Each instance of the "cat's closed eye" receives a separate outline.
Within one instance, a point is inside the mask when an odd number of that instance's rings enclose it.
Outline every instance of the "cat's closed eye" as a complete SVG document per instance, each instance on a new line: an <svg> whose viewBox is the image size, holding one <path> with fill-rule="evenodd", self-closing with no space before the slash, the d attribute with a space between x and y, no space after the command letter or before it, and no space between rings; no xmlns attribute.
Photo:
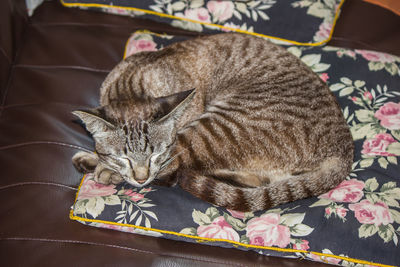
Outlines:
<svg viewBox="0 0 400 267"><path fill-rule="evenodd" d="M150 157L150 162L152 162L156 164L160 164L162 160L161 159L161 154L155 154Z"/></svg>
<svg viewBox="0 0 400 267"><path fill-rule="evenodd" d="M233 33L227 33L193 39L150 53L139 53L129 57L111 72L100 90L100 107L93 110L73 112L84 121L102 154L98 153L101 168L111 169L122 177L118 182L125 181L137 187L148 186L153 180L166 181L169 185L178 183L183 189L204 200L233 210L250 211L270 208L286 202L322 194L337 185L349 174L353 161L353 142L350 131L328 86L306 65L285 49L260 38ZM112 173L107 177L94 177L104 183L116 183Z"/></svg>

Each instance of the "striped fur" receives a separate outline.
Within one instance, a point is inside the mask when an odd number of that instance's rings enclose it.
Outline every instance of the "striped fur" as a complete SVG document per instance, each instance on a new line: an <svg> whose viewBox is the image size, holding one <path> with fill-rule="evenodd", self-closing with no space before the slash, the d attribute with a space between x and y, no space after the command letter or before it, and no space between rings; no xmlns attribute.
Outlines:
<svg viewBox="0 0 400 267"><path fill-rule="evenodd" d="M234 33L203 37L171 45L157 52L143 52L129 57L118 65L107 77L100 90L100 107L94 110L75 112L83 121L95 140L97 153L96 179L103 183L117 183L124 180L136 186L144 186L155 180L169 184L179 183L181 187L199 198L222 207L244 211L262 210L284 203L321 194L336 186L349 174L353 159L353 143L350 132L337 103L326 84L297 58L282 48L262 39ZM80 154L72 160L82 170L93 168L93 155ZM81 167L90 160L91 167Z"/></svg>

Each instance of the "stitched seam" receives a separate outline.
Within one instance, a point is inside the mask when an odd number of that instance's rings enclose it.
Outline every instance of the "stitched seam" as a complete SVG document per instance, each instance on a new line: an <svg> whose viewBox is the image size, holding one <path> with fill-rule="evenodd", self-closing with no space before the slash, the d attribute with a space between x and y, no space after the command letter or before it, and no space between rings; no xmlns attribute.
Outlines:
<svg viewBox="0 0 400 267"><path fill-rule="evenodd" d="M124 224L110 221L106 221L94 219L89 219L81 217L74 215L73 210L74 206L76 202L82 185L87 175L84 175L81 181L76 194L74 203L70 211L70 219L73 220L89 222L94 222L111 225L115 225L129 227L143 230L156 232L178 236L205 242L218 242L229 243L235 246L240 246L248 248L256 248L265 250L269 250L281 252L291 253L295 252L306 253L311 253L316 255L320 257L327 257L334 258L357 263L364 264L374 265L384 267L393 267L395 266L371 262L363 260L331 254L327 254L318 252L303 250L294 249L288 248L282 248L267 246L263 246L247 244L231 240L214 238L209 238L185 234L172 231L159 229L151 228L129 224Z"/></svg>
<svg viewBox="0 0 400 267"><path fill-rule="evenodd" d="M348 257L340 256L332 254L327 254L318 252L284 248L271 247L265 246L249 245L234 241L230 240L222 239L207 238L179 233L171 231L145 227L134 225L117 223L109 221L97 220L93 219L89 219L73 215L73 210L71 209L70 215L70 219L73 220L91 222L95 222L105 224L122 226L135 228L150 231L174 235L205 242L217 242L230 243L235 246L240 246L248 248L256 248L266 250L270 250L289 253L298 252L307 253L311 253L321 257L325 257L334 258L351 262L363 264L367 264L376 266L387 267L395 267L395 266L378 263ZM79 194L79 188L78 191Z"/></svg>
<svg viewBox="0 0 400 267"><path fill-rule="evenodd" d="M42 144L49 145L55 145L77 149L92 153L93 151L89 149L80 146L64 143L60 142L46 141L31 141L33 142L28 142L10 145L0 147L0 151L12 148L27 146L32 145L38 145Z"/></svg>
<svg viewBox="0 0 400 267"><path fill-rule="evenodd" d="M47 66L39 65L17 64L19 65L14 65L15 68L23 68L42 69L73 69L89 71L98 72L102 72L107 73L111 71L111 70L102 69L98 69L94 68L81 66L65 65L51 65Z"/></svg>
<svg viewBox="0 0 400 267"><path fill-rule="evenodd" d="M122 25L123 26L116 24L115 25L109 24L95 24L75 23L67 22L65 23L32 23L32 25L47 26L80 26L84 27L93 26L116 27L121 28L121 27L126 28L132 28L133 31L141 29L146 25L130 25L132 24ZM149 26L155 29L154 31L159 31L163 33L167 33L171 35L176 35L195 36L204 35L204 33L198 32L192 32L187 30L171 27L171 29L167 29L167 30L163 27L157 27L160 25ZM136 17L130 16L126 16L131 19L144 20L146 20L143 18ZM145 27L149 27L148 25Z"/></svg>
<svg viewBox="0 0 400 267"><path fill-rule="evenodd" d="M16 52L14 60L11 65L7 82L4 92L4 94L3 98L1 102L1 107L3 107L6 101L9 89L11 84L12 78L14 74L15 69L14 68L15 62L17 62L20 56L22 48L26 41L27 37L27 33L29 29L29 23L27 22L23 30L23 34L21 38L21 40L16 49ZM1 119L3 112L4 108L0 109L0 119Z"/></svg>
<svg viewBox="0 0 400 267"><path fill-rule="evenodd" d="M60 0L62 5L68 7L78 7L80 6L85 7L108 8L115 8L136 11L143 12L150 15L154 15L171 19L176 19L190 22L204 25L211 26L231 31L243 33L251 35L273 39L290 43L297 45L312 46L319 46L324 44L328 42L332 37L334 29L340 13L341 8L345 0L341 0L335 12L334 20L333 21L329 36L325 40L315 43L307 43L295 41L273 36L257 33L247 31L211 23L202 22L191 19L186 18L153 11L149 10L132 7L117 6L113 5L102 4L98 4L72 3L65 3L64 0Z"/></svg>
<svg viewBox="0 0 400 267"><path fill-rule="evenodd" d="M39 182L23 182L11 184L3 186L0 186L0 190L6 189L14 187L29 185L40 185L55 186L70 189L76 191L77 191L77 188L70 186L62 184L49 182L41 182L37 181Z"/></svg>
<svg viewBox="0 0 400 267"><path fill-rule="evenodd" d="M0 109L6 109L17 108L31 106L39 105L54 104L62 105L66 106L70 106L75 107L80 105L75 104L62 102L58 102L54 101L55 102L41 102L29 103L25 103L13 104L7 105L0 107Z"/></svg>
<svg viewBox="0 0 400 267"><path fill-rule="evenodd" d="M58 23L57 22L53 23L44 23L38 22L40 23L32 23L33 26L48 27L70 26L75 26L73 27L80 26L87 28L85 27L103 27L122 28L132 28L133 26L128 24L124 25L112 24L94 24L76 23L72 22Z"/></svg>
<svg viewBox="0 0 400 267"><path fill-rule="evenodd" d="M46 242L61 243L76 244L80 244L98 246L102 246L121 249L139 252L149 254L165 256L172 257L180 258L188 260L193 260L210 263L227 264L226 262L212 261L194 257L187 257L179 255L172 255L164 253L158 253L150 251L143 250L122 246L110 244L93 242L86 241L72 240L63 240L51 239L41 238L19 237L7 237L5 238L0 238L0 241L33 241ZM232 266L248 266L244 265L230 262L229 265Z"/></svg>

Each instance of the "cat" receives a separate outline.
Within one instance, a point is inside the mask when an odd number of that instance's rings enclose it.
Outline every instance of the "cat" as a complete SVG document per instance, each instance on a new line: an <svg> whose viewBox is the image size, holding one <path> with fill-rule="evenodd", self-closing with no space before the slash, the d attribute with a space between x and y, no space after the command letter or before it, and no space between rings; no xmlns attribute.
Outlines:
<svg viewBox="0 0 400 267"><path fill-rule="evenodd" d="M94 172L95 180L104 184L117 184L125 181L136 187L146 186L153 182L170 186L178 184L185 190L197 197L215 205L239 211L249 211L264 210L285 203L325 193L339 184L349 174L353 161L353 141L348 126L334 97L325 83L300 60L283 48L261 38L235 33L223 33L189 40L173 44L154 52L141 52L126 58L111 71L100 88L100 107L90 110L79 110L72 113L81 119L95 140L95 153L79 152L73 156L73 164L82 172Z"/></svg>

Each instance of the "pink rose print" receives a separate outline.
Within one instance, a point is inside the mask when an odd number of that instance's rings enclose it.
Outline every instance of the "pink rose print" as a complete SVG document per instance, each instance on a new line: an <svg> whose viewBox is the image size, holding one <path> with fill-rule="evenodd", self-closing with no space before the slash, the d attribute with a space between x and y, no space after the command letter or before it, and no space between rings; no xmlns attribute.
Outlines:
<svg viewBox="0 0 400 267"><path fill-rule="evenodd" d="M106 196L112 195L118 191L115 189L115 185L105 185L98 183L97 183L93 180L87 179L86 178L81 186L79 194L78 199L87 199L95 197Z"/></svg>
<svg viewBox="0 0 400 267"><path fill-rule="evenodd" d="M225 21L232 17L234 9L234 5L233 2L229 1L222 1L218 0L220 1L209 1L207 4L207 8L214 18L221 22Z"/></svg>
<svg viewBox="0 0 400 267"><path fill-rule="evenodd" d="M122 231L125 229L123 229L124 227L122 226L110 224L101 224L100 226L104 228L109 229Z"/></svg>
<svg viewBox="0 0 400 267"><path fill-rule="evenodd" d="M338 207L337 209L336 207L336 214L341 218L345 218L345 217L347 214L348 209L342 207Z"/></svg>
<svg viewBox="0 0 400 267"><path fill-rule="evenodd" d="M319 76L321 80L324 80L322 81L327 82L328 78L329 80L329 75L326 73L321 73L323 74L319 74L321 75Z"/></svg>
<svg viewBox="0 0 400 267"><path fill-rule="evenodd" d="M222 239L235 241L239 242L240 238L238 234L225 220L223 216L222 216L215 218L213 222L209 225L202 225L197 228L197 232L198 236L208 238Z"/></svg>
<svg viewBox="0 0 400 267"><path fill-rule="evenodd" d="M185 10L184 17L190 19L202 22L210 23L210 16L207 9L203 8L197 8L193 9L189 9Z"/></svg>
<svg viewBox="0 0 400 267"><path fill-rule="evenodd" d="M125 195L129 196L132 201L136 202L144 198L144 195L141 194L133 191L131 189L124 191L124 195Z"/></svg>
<svg viewBox="0 0 400 267"><path fill-rule="evenodd" d="M340 259L339 259L331 257L321 256L311 253L310 254L311 258L316 261L328 263L336 265L342 260Z"/></svg>
<svg viewBox="0 0 400 267"><path fill-rule="evenodd" d="M246 235L250 240L250 244L254 245L265 246L277 246L283 248L287 246L290 242L290 231L288 227L283 225L279 225L280 215L273 213L268 213L270 214L265 214L257 218L254 218L249 221L246 228Z"/></svg>
<svg viewBox="0 0 400 267"><path fill-rule="evenodd" d="M364 182L356 180L357 179L353 179L349 180L346 180L342 182L335 188L326 193L319 196L319 198L328 199L333 201L334 202L341 202L354 203L359 201L363 196L363 194Z"/></svg>
<svg viewBox="0 0 400 267"><path fill-rule="evenodd" d="M362 55L365 59L369 61L387 63L391 63L395 61L395 58L389 54L378 52L366 50L355 50L355 52Z"/></svg>
<svg viewBox="0 0 400 267"><path fill-rule="evenodd" d="M324 40L328 38L330 34L332 27L332 25L333 24L324 22L319 27L319 29L317 33L316 34L315 38L318 40Z"/></svg>
<svg viewBox="0 0 400 267"><path fill-rule="evenodd" d="M371 93L367 91L368 92L364 92L363 97L366 99L372 100L373 98L372 94Z"/></svg>
<svg viewBox="0 0 400 267"><path fill-rule="evenodd" d="M364 141L363 145L363 149L361 152L366 155L375 156L395 156L394 154L387 152L386 151L387 147L392 143L396 142L395 140L390 134L386 133L381 133L383 134L378 134L372 139L368 139Z"/></svg>
<svg viewBox="0 0 400 267"><path fill-rule="evenodd" d="M293 244L293 249L304 250L308 250L310 248L308 244L309 244L309 241L305 240L302 240L301 243L297 243Z"/></svg>
<svg viewBox="0 0 400 267"><path fill-rule="evenodd" d="M142 192L145 192L146 193L151 191L153 189L150 187L146 188L144 188L140 191Z"/></svg>
<svg viewBox="0 0 400 267"><path fill-rule="evenodd" d="M390 130L396 130L400 129L400 103L397 104L393 102L389 102L379 108L379 110L375 113L375 117L380 120L381 120L380 124L384 127Z"/></svg>
<svg viewBox="0 0 400 267"><path fill-rule="evenodd" d="M329 214L330 216L332 212L332 208L328 207L326 208L325 209L325 214L329 216Z"/></svg>
<svg viewBox="0 0 400 267"><path fill-rule="evenodd" d="M375 224L376 226L385 225L389 224L394 222L393 218L392 218L387 205L383 202L371 203L369 200L365 199L358 203L349 205L350 210L354 211L355 216L360 223L365 224Z"/></svg>
<svg viewBox="0 0 400 267"><path fill-rule="evenodd" d="M240 219L244 219L245 215L244 216L244 212L236 211L228 209L228 210L231 214L233 217Z"/></svg>
<svg viewBox="0 0 400 267"><path fill-rule="evenodd" d="M135 40L134 39L128 41L126 52L126 57L133 54L144 51L155 51L157 50L156 45L156 43L151 40L147 40L143 39Z"/></svg>

